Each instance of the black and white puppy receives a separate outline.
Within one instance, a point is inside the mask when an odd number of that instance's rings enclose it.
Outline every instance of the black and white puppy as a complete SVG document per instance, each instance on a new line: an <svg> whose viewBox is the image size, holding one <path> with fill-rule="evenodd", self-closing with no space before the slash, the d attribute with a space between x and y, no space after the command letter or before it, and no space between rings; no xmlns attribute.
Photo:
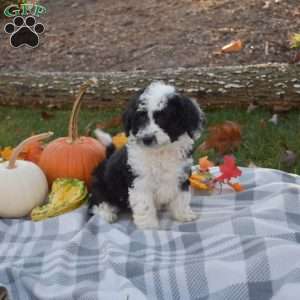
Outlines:
<svg viewBox="0 0 300 300"><path fill-rule="evenodd" d="M141 92L131 101L123 116L125 132L128 137L128 144L120 151L111 151L111 137L102 131L96 131L97 137L108 146L107 159L98 166L93 174L93 178L90 205L94 214L98 214L108 222L114 222L117 218L117 213L128 209L132 211L135 224L140 228L156 228L159 224L156 212L163 206L167 208L175 220L182 222L192 221L197 217L190 207L191 197L188 180L193 162L192 155L194 140L200 137L205 121L204 113L194 101L179 94L174 87L160 82L154 82Z"/></svg>

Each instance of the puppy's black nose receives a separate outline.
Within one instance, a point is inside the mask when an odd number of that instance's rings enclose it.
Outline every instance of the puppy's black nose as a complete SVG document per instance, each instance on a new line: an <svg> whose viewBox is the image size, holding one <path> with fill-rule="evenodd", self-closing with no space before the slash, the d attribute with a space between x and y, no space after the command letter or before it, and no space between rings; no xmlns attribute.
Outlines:
<svg viewBox="0 0 300 300"><path fill-rule="evenodd" d="M144 138L142 139L144 144L147 146L149 146L155 143L156 141L156 140L155 136L151 136L153 135L149 136L142 137Z"/></svg>

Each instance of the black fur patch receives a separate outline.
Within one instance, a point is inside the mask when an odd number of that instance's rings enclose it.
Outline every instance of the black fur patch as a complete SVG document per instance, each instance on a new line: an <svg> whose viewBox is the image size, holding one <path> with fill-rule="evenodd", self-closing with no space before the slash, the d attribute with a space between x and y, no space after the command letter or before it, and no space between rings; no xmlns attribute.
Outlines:
<svg viewBox="0 0 300 300"><path fill-rule="evenodd" d="M186 180L185 181L181 183L180 187L182 191L188 191L189 189L190 183L188 179Z"/></svg>
<svg viewBox="0 0 300 300"><path fill-rule="evenodd" d="M140 91L139 91L136 96L135 96L130 100L128 105L127 108L123 114L123 120L124 130L127 136L129 136L130 132L132 129L134 125L133 122L135 118L135 116L137 112L139 101L140 96L141 96L144 91L144 89Z"/></svg>
<svg viewBox="0 0 300 300"><path fill-rule="evenodd" d="M160 111L154 112L154 119L157 124L168 134L172 142L176 141L179 137L185 133L188 133L191 138L193 138L193 132L201 128L202 123L205 118L199 112L199 111L195 105L190 99L180 95L176 94L169 98L168 102L165 108Z"/></svg>
<svg viewBox="0 0 300 300"><path fill-rule="evenodd" d="M190 186L189 177L191 176L192 172L191 165L188 165L184 167L182 171L183 171L183 175L180 181L179 186L182 191L188 191Z"/></svg>
<svg viewBox="0 0 300 300"><path fill-rule="evenodd" d="M120 150L113 153L110 158L104 161L97 167L93 173L91 192L91 196L89 200L89 207L96 205L98 206L100 203L105 202L116 207L120 208L122 211L130 209L128 199L128 190L132 185L133 181L135 177L132 172L130 167L127 162L128 158L127 147L125 147Z"/></svg>

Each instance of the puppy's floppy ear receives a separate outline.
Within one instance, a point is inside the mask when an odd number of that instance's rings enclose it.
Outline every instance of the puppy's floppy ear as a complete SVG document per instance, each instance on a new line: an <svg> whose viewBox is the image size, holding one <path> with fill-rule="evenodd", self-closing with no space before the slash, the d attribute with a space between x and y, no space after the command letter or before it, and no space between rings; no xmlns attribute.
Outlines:
<svg viewBox="0 0 300 300"><path fill-rule="evenodd" d="M200 108L197 102L187 97L182 97L182 101L184 109L183 110L185 122L186 131L191 138L195 139L195 140L199 138L205 125L206 125L206 118L204 113Z"/></svg>
<svg viewBox="0 0 300 300"><path fill-rule="evenodd" d="M138 107L138 103L140 95L142 94L144 90L142 90L138 92L136 96L135 96L130 100L128 105L122 117L123 121L123 124L126 136L129 136L130 132L130 131L132 128L132 124L135 113Z"/></svg>
<svg viewBox="0 0 300 300"><path fill-rule="evenodd" d="M134 114L135 111L133 106L131 102L133 101L131 101L128 106L124 113L123 114L122 119L123 117L123 123L124 129L126 136L129 136L131 128L132 128L132 121Z"/></svg>

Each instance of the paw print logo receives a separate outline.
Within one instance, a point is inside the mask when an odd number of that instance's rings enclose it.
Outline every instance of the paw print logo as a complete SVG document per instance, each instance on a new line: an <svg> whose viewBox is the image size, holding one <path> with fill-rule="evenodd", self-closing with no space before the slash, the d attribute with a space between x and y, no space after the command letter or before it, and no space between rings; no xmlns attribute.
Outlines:
<svg viewBox="0 0 300 300"><path fill-rule="evenodd" d="M17 48L23 45L33 48L37 47L39 44L39 34L43 33L45 29L43 23L36 23L34 16L28 16L25 18L21 16L16 16L11 23L7 23L4 28L4 31L9 34L11 34L10 38L10 42L13 47Z"/></svg>

